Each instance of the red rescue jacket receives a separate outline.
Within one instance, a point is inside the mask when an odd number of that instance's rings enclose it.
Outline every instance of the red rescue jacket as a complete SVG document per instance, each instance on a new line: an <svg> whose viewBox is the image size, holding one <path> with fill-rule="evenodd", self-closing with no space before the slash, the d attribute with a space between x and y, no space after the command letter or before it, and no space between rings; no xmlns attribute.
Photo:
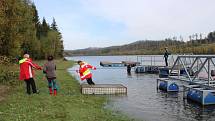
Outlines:
<svg viewBox="0 0 215 121"><path fill-rule="evenodd" d="M81 80L83 80L87 78L92 78L92 74L89 69L97 70L96 69L96 67L89 65L91 64L83 63L85 64L80 65L79 72Z"/></svg>
<svg viewBox="0 0 215 121"><path fill-rule="evenodd" d="M25 59L23 59L19 61L20 67L20 74L19 79L21 80L30 79L28 78L33 78L34 74L32 67L33 68L40 70L43 69L41 67L36 64L33 63L31 59L23 58Z"/></svg>

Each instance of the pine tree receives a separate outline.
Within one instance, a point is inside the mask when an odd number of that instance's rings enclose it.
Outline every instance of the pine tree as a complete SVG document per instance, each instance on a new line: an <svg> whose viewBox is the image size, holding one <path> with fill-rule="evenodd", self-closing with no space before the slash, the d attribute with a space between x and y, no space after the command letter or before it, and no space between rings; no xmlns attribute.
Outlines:
<svg viewBox="0 0 215 121"><path fill-rule="evenodd" d="M53 23L52 21L51 27L53 30L58 32L57 24L56 23L55 18L53 18Z"/></svg>
<svg viewBox="0 0 215 121"><path fill-rule="evenodd" d="M48 24L45 19L44 17L42 21L41 32L42 37L43 36L47 36L48 32L50 29L49 25Z"/></svg>
<svg viewBox="0 0 215 121"><path fill-rule="evenodd" d="M36 31L36 35L38 39L40 39L41 31L41 24L39 19L38 12L34 3L32 4L33 14L33 21L35 25Z"/></svg>

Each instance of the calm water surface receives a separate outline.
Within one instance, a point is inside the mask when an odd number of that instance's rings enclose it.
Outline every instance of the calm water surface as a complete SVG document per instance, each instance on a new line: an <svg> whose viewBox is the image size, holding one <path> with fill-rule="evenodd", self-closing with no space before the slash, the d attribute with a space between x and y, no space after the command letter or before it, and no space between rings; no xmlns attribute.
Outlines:
<svg viewBox="0 0 215 121"><path fill-rule="evenodd" d="M186 101L188 100L183 100L182 92L170 94L165 93L160 91L156 89L156 80L158 77L158 75L152 74L136 74L132 71L131 75L127 75L126 68L117 68L101 67L99 64L100 61L109 61L118 62L127 60L128 61L136 61L136 56L82 56L78 57L71 57L67 59L74 60L83 60L92 65L96 66L99 69L92 71L93 75L93 79L95 83L104 84L122 84L128 88L128 92L127 96L117 96L109 97L112 101L108 103L107 107L117 111L121 111L131 117L146 121L215 121L215 106L203 107L199 105L192 102ZM78 75L76 74L74 70L79 68L76 66L68 70L72 73L71 74L75 76L79 79Z"/></svg>

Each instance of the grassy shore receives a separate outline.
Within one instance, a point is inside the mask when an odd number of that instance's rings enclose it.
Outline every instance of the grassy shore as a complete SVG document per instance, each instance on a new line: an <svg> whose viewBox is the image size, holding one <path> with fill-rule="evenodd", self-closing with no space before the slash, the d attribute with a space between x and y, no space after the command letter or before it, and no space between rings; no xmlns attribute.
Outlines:
<svg viewBox="0 0 215 121"><path fill-rule="evenodd" d="M44 76L41 71L37 71L35 78L37 86L40 91L40 94L27 95L25 92L25 86L24 82L18 82L15 86L11 87L5 100L0 102L0 121L130 121L134 119L128 119L128 117L109 110L108 109L104 109L104 105L107 101L107 99L103 97L94 96L90 95L84 95L80 94L79 83L67 72L67 68L71 67L74 64L70 61L56 61L58 69L57 72L57 79L59 87L59 92L57 96L50 96L48 92L47 81L42 79ZM44 63L41 60L40 64Z"/></svg>

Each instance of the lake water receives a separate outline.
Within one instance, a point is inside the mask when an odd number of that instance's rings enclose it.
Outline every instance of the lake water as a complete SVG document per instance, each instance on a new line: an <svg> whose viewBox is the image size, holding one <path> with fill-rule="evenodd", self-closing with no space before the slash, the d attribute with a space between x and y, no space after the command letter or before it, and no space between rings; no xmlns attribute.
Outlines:
<svg viewBox="0 0 215 121"><path fill-rule="evenodd" d="M70 57L67 59L74 60L82 60L98 68L97 70L92 70L93 76L93 82L101 84L122 84L128 88L128 94L125 96L108 96L111 100L106 107L110 108L116 111L120 111L124 113L133 118L134 118L146 121L215 121L215 106L211 106L203 107L199 105L192 102L186 101L188 100L183 100L182 92L169 94L156 89L156 80L159 76L155 74L136 74L133 69L131 75L128 75L126 68L122 67L123 68L116 68L102 67L99 65L100 61L109 61L118 62L127 60L128 61L135 61L137 60L136 56L82 56L76 57ZM80 80L78 76L74 70L78 69L78 65L68 70L69 72Z"/></svg>

